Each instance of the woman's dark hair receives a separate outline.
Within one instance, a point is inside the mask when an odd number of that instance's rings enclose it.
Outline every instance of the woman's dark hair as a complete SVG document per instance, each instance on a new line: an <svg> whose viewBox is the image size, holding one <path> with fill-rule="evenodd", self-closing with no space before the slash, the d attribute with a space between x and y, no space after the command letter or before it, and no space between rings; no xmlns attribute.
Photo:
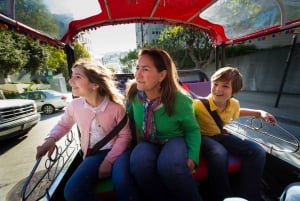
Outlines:
<svg viewBox="0 0 300 201"><path fill-rule="evenodd" d="M153 60L154 64L158 71L159 72L166 70L167 73L165 78L161 83L161 101L165 108L168 115L172 115L174 111L173 112L174 108L176 93L180 89L183 89L179 86L178 79L179 81L178 76L175 64L170 55L164 50L156 48L153 48L149 49L141 49L138 54L138 58L143 55L147 55ZM133 82L129 82L129 87L127 90L127 96L129 101L132 102L133 98L136 94L137 90L135 81L131 81Z"/></svg>

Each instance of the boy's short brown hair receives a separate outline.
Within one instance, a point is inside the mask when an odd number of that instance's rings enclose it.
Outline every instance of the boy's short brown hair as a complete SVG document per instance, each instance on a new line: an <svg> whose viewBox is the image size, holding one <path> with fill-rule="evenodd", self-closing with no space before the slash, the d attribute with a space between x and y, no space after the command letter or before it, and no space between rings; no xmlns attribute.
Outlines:
<svg viewBox="0 0 300 201"><path fill-rule="evenodd" d="M232 87L232 95L236 94L241 91L241 90L243 87L243 80L242 75L238 69L234 67L227 66L219 69L211 76L211 80L212 82L217 81L231 81Z"/></svg>

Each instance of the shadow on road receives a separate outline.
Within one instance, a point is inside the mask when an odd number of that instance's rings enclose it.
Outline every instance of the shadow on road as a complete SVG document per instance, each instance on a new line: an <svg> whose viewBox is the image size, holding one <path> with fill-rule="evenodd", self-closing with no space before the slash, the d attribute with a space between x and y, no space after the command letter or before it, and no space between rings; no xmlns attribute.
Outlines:
<svg viewBox="0 0 300 201"><path fill-rule="evenodd" d="M59 116L63 114L65 110L57 110L52 114L45 114L41 113L41 117L40 121L42 121L55 117Z"/></svg>
<svg viewBox="0 0 300 201"><path fill-rule="evenodd" d="M15 137L11 138L6 140L0 141L0 156L5 153L10 149L20 143L28 137L26 136L25 135L29 132L25 132L23 136Z"/></svg>
<svg viewBox="0 0 300 201"><path fill-rule="evenodd" d="M21 193L24 183L25 182L27 178L25 178L21 180L14 186L12 188L8 193L6 197L6 201L17 201L21 200L22 196ZM41 181L36 189L31 196L26 199L28 201L33 201L40 200L40 198L44 195L46 191L45 189L49 188L51 181L45 179ZM34 175L32 184L29 185L34 185L35 185L38 179L42 178L41 177L45 172L45 170L41 170L41 171L35 173ZM31 190L32 186L30 186L29 190L30 188Z"/></svg>

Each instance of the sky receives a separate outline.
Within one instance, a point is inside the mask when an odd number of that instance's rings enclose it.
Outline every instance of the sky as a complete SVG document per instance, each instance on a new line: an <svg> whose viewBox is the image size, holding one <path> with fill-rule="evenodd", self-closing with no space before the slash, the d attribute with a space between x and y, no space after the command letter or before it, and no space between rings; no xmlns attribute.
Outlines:
<svg viewBox="0 0 300 201"><path fill-rule="evenodd" d="M93 54L102 54L117 51L125 51L132 50L136 48L136 41L135 24L128 24L124 25L120 25L108 26L101 27L94 31L90 31L90 36L92 44Z"/></svg>
<svg viewBox="0 0 300 201"><path fill-rule="evenodd" d="M90 31L90 33L92 44L92 54L98 54L96 55L117 51L125 51L132 50L136 48L136 43L135 24L125 24L123 25L105 26L97 29L96 31ZM78 0L42 0L48 7L51 12L59 14L63 13L67 13L71 14L76 19L82 19L94 14L95 15L102 11L98 4L98 0L84 0L86 1Z"/></svg>

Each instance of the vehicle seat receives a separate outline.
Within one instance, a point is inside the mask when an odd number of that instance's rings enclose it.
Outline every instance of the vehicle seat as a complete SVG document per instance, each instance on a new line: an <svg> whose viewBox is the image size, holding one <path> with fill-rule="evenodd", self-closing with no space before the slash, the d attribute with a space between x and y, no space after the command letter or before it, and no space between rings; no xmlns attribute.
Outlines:
<svg viewBox="0 0 300 201"><path fill-rule="evenodd" d="M206 159L202 156L200 156L199 166L198 167L193 174L194 177L196 181L198 181L208 179L208 164L207 159ZM229 155L228 172L231 173L235 172L239 170L241 166L241 162L239 158L237 156Z"/></svg>
<svg viewBox="0 0 300 201"><path fill-rule="evenodd" d="M188 91L190 91L199 96L205 97L210 94L211 88L211 83L210 81L206 81L204 82L193 82L187 83L189 82L183 83L182 82L182 87Z"/></svg>
<svg viewBox="0 0 300 201"><path fill-rule="evenodd" d="M107 178L107 179L101 181L97 183L94 189L97 193L99 196L99 198L111 200L115 198L115 195L113 191L113 186L111 178ZM207 159L206 159L202 156L200 156L199 166L198 167L193 174L194 177L196 181L199 181L208 179L208 164ZM241 161L240 160L237 156L229 155L229 159L228 172L231 173L236 172L240 169L241 165Z"/></svg>

